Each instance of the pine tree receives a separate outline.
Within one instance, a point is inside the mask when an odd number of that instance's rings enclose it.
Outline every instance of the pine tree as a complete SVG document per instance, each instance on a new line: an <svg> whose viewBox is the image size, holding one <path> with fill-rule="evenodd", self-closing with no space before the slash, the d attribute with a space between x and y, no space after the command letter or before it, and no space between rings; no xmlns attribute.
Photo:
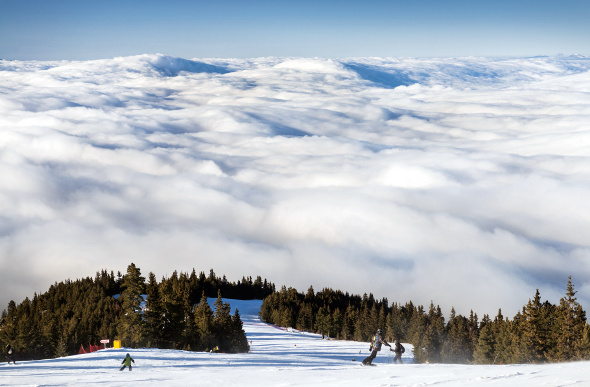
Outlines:
<svg viewBox="0 0 590 387"><path fill-rule="evenodd" d="M340 339L340 333L342 330L342 326L344 318L343 314L342 313L339 308L336 308L332 314L332 321L331 327L328 335L333 334L338 339Z"/></svg>
<svg viewBox="0 0 590 387"><path fill-rule="evenodd" d="M384 302L382 302L379 308L377 323L377 325L380 329L385 330L386 328L386 321L387 323L386 315L387 303L387 299L384 299Z"/></svg>
<svg viewBox="0 0 590 387"><path fill-rule="evenodd" d="M457 363L462 364L469 363L472 359L471 340L469 330L469 323L467 319L460 315L456 315L453 307L446 329L447 332L446 339L443 344L442 354L441 352L442 361L446 363Z"/></svg>
<svg viewBox="0 0 590 387"><path fill-rule="evenodd" d="M546 357L548 336L548 327L546 321L544 321L543 307L541 303L539 290L537 289L534 298L528 302L523 311L523 317L520 322L520 346L521 360L528 363L544 361Z"/></svg>
<svg viewBox="0 0 590 387"><path fill-rule="evenodd" d="M350 305L349 304L345 312L342 325L341 336L343 340L351 340L354 336L355 321L359 320L358 319L357 310Z"/></svg>
<svg viewBox="0 0 590 387"><path fill-rule="evenodd" d="M540 318L543 324L544 340L544 348L543 352L545 357L543 361L552 361L555 357L557 345L557 339L559 335L560 329L557 316L557 306L546 300L541 306Z"/></svg>
<svg viewBox="0 0 590 387"><path fill-rule="evenodd" d="M471 309L468 325L469 334L470 340L470 344L469 349L471 353L472 355L474 350L474 349L478 342L479 338L479 329L478 318L477 313L476 313L472 310Z"/></svg>
<svg viewBox="0 0 590 387"><path fill-rule="evenodd" d="M476 364L493 364L495 357L495 341L493 329L491 324L485 324L481 329L479 337L478 344L475 349L473 357Z"/></svg>
<svg viewBox="0 0 590 387"><path fill-rule="evenodd" d="M142 311L141 304L144 300L142 296L145 284L145 279L141 276L140 269L132 262L127 269L127 273L123 279L123 292L121 296L123 313L119 327L119 333L122 340L126 346L135 347L145 345L146 333L146 328Z"/></svg>
<svg viewBox="0 0 590 387"><path fill-rule="evenodd" d="M315 293L313 287L314 286L310 286L305 296L304 301L307 303L314 303L315 301Z"/></svg>
<svg viewBox="0 0 590 387"><path fill-rule="evenodd" d="M149 339L148 342L148 346L153 346L159 348L164 346L164 312L160 295L159 285L153 272L150 271L148 283L146 287L147 296L147 300L145 317Z"/></svg>
<svg viewBox="0 0 590 387"><path fill-rule="evenodd" d="M379 325L379 311L375 302L374 304L373 302L370 312L367 323L368 331L366 332L369 337L373 336L376 333L377 329L383 329L383 327Z"/></svg>
<svg viewBox="0 0 590 387"><path fill-rule="evenodd" d="M315 329L317 333L320 333L324 338L324 335L329 334L329 323L330 313L328 308L324 306L321 306L318 311L315 319L316 325Z"/></svg>
<svg viewBox="0 0 590 387"><path fill-rule="evenodd" d="M180 278L179 291L182 299L181 303L183 314L183 328L181 338L182 348L186 350L192 350L196 345L198 340L196 339L197 333L194 321L194 316L193 305L190 286L190 280L186 274L182 274Z"/></svg>
<svg viewBox="0 0 590 387"><path fill-rule="evenodd" d="M270 295L266 297L265 297L262 303L260 312L259 313L262 321L269 323L272 323L272 314L274 307L273 309L274 302L275 304L276 293L274 293Z"/></svg>
<svg viewBox="0 0 590 387"><path fill-rule="evenodd" d="M522 329L524 317L524 306L521 311L517 312L517 313L510 324L510 333L511 341L509 349L511 355L510 358L510 363L522 363L526 362L527 354L523 352L523 345L521 344L522 338Z"/></svg>
<svg viewBox="0 0 590 387"><path fill-rule="evenodd" d="M313 329L313 318L312 307L310 303L305 302L300 309L297 319L296 327L298 330L311 332Z"/></svg>
<svg viewBox="0 0 590 387"><path fill-rule="evenodd" d="M194 313L195 325L199 338L199 349L207 351L213 349L214 345L213 318L213 313L208 303L206 294L203 291L201 299Z"/></svg>
<svg viewBox="0 0 590 387"><path fill-rule="evenodd" d="M410 321L408 332L408 340L413 346L414 361L417 363L422 363L428 360L425 358L424 343L424 333L426 329L427 319L422 306L418 306L415 310Z"/></svg>
<svg viewBox="0 0 590 387"><path fill-rule="evenodd" d="M243 329L243 324L238 310L236 307L234 314L231 319L231 330L230 339L231 345L229 351L233 353L245 353L249 351L249 347L248 343L247 338Z"/></svg>
<svg viewBox="0 0 590 387"><path fill-rule="evenodd" d="M215 311L213 321L213 330L216 340L216 344L220 350L225 352L230 351L231 347L232 325L229 302L223 303L221 296L221 291L219 291L218 296L215 302Z"/></svg>
<svg viewBox="0 0 590 387"><path fill-rule="evenodd" d="M441 362L441 352L445 327L444 324L444 319L440 307L435 308L433 302L431 302L427 318L427 324L423 336L422 343L424 350L424 362L433 363Z"/></svg>
<svg viewBox="0 0 590 387"><path fill-rule="evenodd" d="M58 344L55 350L54 356L57 357L64 357L68 355L67 346L64 340L62 339L60 340L59 340Z"/></svg>
<svg viewBox="0 0 590 387"><path fill-rule="evenodd" d="M566 296L560 300L560 304L558 308L558 323L561 328L561 333L557 339L557 360L562 361L567 361L581 358L581 340L583 336L586 323L585 313L578 302L575 296L576 292L569 276L568 280Z"/></svg>
<svg viewBox="0 0 590 387"><path fill-rule="evenodd" d="M21 305L17 312L18 319L20 322L17 327L17 332L16 339L14 343L16 348L27 348L33 341L33 322L31 316L31 303L27 296Z"/></svg>
<svg viewBox="0 0 590 387"><path fill-rule="evenodd" d="M590 356L590 325L586 324L585 324L579 346L577 350L577 355L576 357L583 360L587 360Z"/></svg>
<svg viewBox="0 0 590 387"><path fill-rule="evenodd" d="M183 305L183 294L180 287L177 272L173 272L172 276L168 280L163 280L160 286L160 294L164 323L162 333L163 339L168 347L177 349L182 347L181 342L185 325Z"/></svg>
<svg viewBox="0 0 590 387"><path fill-rule="evenodd" d="M291 328L296 325L295 324L295 314L294 309L290 306L283 304L283 308L280 311L280 316L278 325L281 326Z"/></svg>
<svg viewBox="0 0 590 387"><path fill-rule="evenodd" d="M396 339L401 340L403 337L402 330L402 326L401 315L400 311L397 307L397 305L394 305L390 313L388 313L385 324L386 328L386 334L390 341L394 341Z"/></svg>
<svg viewBox="0 0 590 387"><path fill-rule="evenodd" d="M511 363L511 353L510 348L512 339L509 328L509 322L505 321L501 311L501 309L499 309L498 313L494 320L493 325L494 335L495 339L494 346L494 358L492 364L506 364Z"/></svg>

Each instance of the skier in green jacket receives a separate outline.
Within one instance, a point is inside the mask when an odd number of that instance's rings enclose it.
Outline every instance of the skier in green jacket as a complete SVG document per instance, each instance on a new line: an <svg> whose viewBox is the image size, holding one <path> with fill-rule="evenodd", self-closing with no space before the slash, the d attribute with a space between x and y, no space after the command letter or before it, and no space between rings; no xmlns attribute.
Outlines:
<svg viewBox="0 0 590 387"><path fill-rule="evenodd" d="M122 371L126 368L124 367L129 367L129 371L133 370L132 369L131 362L135 363L133 358L128 353L124 359L121 364L123 364L123 367L120 368L120 371Z"/></svg>

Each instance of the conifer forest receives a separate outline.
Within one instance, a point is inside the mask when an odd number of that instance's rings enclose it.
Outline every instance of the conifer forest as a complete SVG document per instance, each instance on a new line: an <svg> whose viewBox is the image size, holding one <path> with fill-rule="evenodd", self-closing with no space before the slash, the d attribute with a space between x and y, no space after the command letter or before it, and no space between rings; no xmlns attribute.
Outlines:
<svg viewBox="0 0 590 387"><path fill-rule="evenodd" d="M480 319L472 310L468 317L457 314L453 308L447 321L440 307L431 302L428 308L409 302L389 305L387 298L376 300L372 294L360 296L326 288L316 293L311 286L305 294L284 286L277 292L275 285L260 277L248 277L234 283L212 272L175 273L158 281L151 271L147 279L141 275L140 269L132 263L125 274L101 271L94 277L56 283L46 292L17 304L12 300L0 317L0 346L11 344L20 359L26 360L59 357L77 353L81 345L98 344L101 339L121 340L124 347L146 347L234 353L247 352L249 348L238 309L232 312L223 299L263 299L260 315L264 322L321 334L326 338L369 342L377 329L382 328L389 343L396 339L414 346L414 362L421 363L501 364L554 362L590 359L590 329L583 309L576 299L571 277L567 283L564 296L557 305L542 301L538 290L512 319L503 316L500 309L494 318L485 315ZM210 307L207 298L216 298L214 308Z"/></svg>
<svg viewBox="0 0 590 387"><path fill-rule="evenodd" d="M298 293L295 289L284 287L265 298L260 312L263 321L285 327L292 327L300 330L317 332L327 337L347 340L370 341L378 328L382 328L388 343L396 339L414 345L414 362L419 363L455 363L498 364L552 362L590 359L590 327L587 322L585 312L576 300L574 288L570 278L567 284L565 295L557 305L541 301L539 290L511 320L503 316L500 309L493 319L485 314L481 320L472 310L468 317L457 314L453 308L446 322L440 307L431 303L427 310L423 306L408 302L403 305L395 303L390 306L387 299L375 300L372 294L360 296L327 289L316 293L311 286L305 294Z"/></svg>
<svg viewBox="0 0 590 387"><path fill-rule="evenodd" d="M123 347L148 347L202 351L216 350L231 353L248 351L248 345L238 310L230 311L229 304L222 302L221 297L240 299L261 299L274 291L274 285L258 277L253 281L251 277L233 283L219 277L211 270L207 276L202 272L197 275L194 269L191 274L173 272L171 276L158 282L154 274L150 273L147 280L142 276L139 268L130 263L125 275L100 271L95 277L56 283L44 294L35 294L32 300L27 298L18 305L12 300L0 317L0 343L4 349L8 343L15 349L17 358L30 360L65 356L77 353L81 345L98 345L102 339L121 340ZM208 304L207 297L217 298L213 310Z"/></svg>

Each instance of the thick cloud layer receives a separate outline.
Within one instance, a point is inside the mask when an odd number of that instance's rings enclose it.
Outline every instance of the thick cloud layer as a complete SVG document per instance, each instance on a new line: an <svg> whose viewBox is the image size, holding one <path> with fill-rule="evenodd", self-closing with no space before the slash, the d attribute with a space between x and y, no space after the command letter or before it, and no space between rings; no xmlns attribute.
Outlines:
<svg viewBox="0 0 590 387"><path fill-rule="evenodd" d="M339 61L319 59L188 60L152 55L86 62L0 62L0 260L1 306L45 290L55 281L92 275L103 268L124 271L130 262L161 277L175 270L214 270L232 280L257 274L303 291L310 285L386 297L392 302L439 303L447 314L453 305L459 314L470 312L512 315L540 288L542 298L558 303L570 274L585 309L590 306L590 60L584 58L469 59L352 59Z"/></svg>

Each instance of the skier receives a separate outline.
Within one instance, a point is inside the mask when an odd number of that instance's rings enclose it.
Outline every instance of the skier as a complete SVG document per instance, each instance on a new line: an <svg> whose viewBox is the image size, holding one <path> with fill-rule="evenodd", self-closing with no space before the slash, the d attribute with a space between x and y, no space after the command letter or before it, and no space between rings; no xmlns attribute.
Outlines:
<svg viewBox="0 0 590 387"><path fill-rule="evenodd" d="M124 367L129 367L129 371L133 370L132 369L131 362L135 363L133 358L127 353L126 357L124 359L121 364L125 364L120 369L120 371L122 371L126 368Z"/></svg>
<svg viewBox="0 0 590 387"><path fill-rule="evenodd" d="M374 337L370 347L371 354L361 362L364 365L372 365L372 361L374 360L377 355L377 352L381 350L381 348L382 344L383 344L391 348L391 345L386 342L382 336L382 330L378 329L375 336Z"/></svg>
<svg viewBox="0 0 590 387"><path fill-rule="evenodd" d="M6 348L6 356L8 360L8 364L10 364L11 360L14 364L16 364L14 358L14 352L10 344L8 344Z"/></svg>
<svg viewBox="0 0 590 387"><path fill-rule="evenodd" d="M404 364L403 363L401 355L405 352L405 349L401 343L396 339L394 342L394 348L391 350L395 353L394 362L395 364L399 359L400 364Z"/></svg>

